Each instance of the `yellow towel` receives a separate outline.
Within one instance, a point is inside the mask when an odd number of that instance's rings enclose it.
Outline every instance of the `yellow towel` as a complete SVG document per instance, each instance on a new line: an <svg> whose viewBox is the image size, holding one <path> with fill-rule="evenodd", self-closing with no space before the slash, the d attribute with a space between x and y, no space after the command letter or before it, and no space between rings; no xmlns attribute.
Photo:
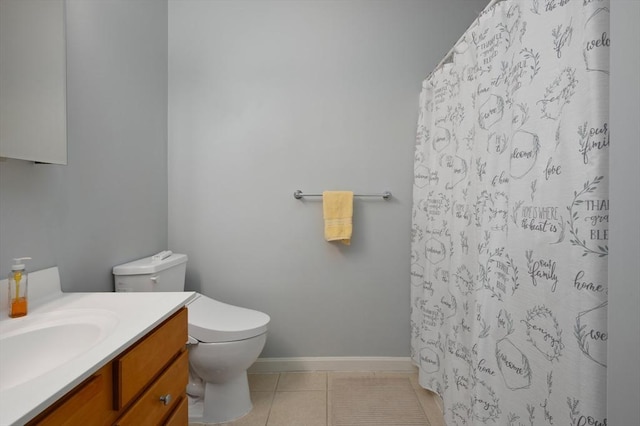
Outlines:
<svg viewBox="0 0 640 426"><path fill-rule="evenodd" d="M350 241L352 233L353 199L353 192L349 191L323 191L323 214L325 225L324 232L326 241L334 241L338 240L346 245L350 245Z"/></svg>

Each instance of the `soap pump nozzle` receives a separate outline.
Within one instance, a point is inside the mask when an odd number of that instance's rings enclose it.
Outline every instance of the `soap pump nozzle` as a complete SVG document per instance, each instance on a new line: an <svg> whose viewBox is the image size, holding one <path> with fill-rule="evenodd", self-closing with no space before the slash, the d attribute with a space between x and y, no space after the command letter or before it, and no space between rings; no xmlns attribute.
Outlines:
<svg viewBox="0 0 640 426"><path fill-rule="evenodd" d="M14 271L21 271L25 270L25 266L24 261L26 260L30 260L33 258L29 257L22 257L20 258L14 258L13 260L14 264L11 266L11 270Z"/></svg>

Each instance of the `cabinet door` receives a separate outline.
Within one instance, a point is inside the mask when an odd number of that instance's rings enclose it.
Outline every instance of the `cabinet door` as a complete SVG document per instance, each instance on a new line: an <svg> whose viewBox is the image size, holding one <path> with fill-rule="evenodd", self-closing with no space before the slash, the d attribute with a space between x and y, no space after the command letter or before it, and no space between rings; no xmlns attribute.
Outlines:
<svg viewBox="0 0 640 426"><path fill-rule="evenodd" d="M109 363L41 414L27 424L27 426L73 426L77 425L88 426L104 426L112 424L119 413L112 409L113 387L112 365Z"/></svg>
<svg viewBox="0 0 640 426"><path fill-rule="evenodd" d="M165 426L184 426L188 424L188 402L186 394L180 401L168 418L165 421Z"/></svg>
<svg viewBox="0 0 640 426"><path fill-rule="evenodd" d="M64 0L0 0L0 157L4 157L49 163L67 164L66 113L66 68L65 15Z"/></svg>

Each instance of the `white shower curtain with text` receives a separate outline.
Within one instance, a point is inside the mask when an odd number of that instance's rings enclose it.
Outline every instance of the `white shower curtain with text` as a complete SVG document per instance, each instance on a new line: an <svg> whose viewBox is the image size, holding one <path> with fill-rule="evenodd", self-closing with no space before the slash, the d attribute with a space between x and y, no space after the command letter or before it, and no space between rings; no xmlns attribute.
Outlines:
<svg viewBox="0 0 640 426"><path fill-rule="evenodd" d="M423 83L415 153L411 281L412 358L419 368L421 385L442 395L447 426L478 425L606 425L606 396L608 213L608 154L609 4L607 0L505 0L486 9L466 34L451 62L439 68Z"/></svg>

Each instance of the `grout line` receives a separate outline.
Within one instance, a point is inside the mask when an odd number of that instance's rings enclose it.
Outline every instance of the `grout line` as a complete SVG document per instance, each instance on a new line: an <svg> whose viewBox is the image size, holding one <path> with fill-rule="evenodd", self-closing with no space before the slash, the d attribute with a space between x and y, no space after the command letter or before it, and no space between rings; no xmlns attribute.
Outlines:
<svg viewBox="0 0 640 426"><path fill-rule="evenodd" d="M273 391L272 394L271 398L267 415L265 421L264 426L268 426L266 425L268 424L271 412L275 397L275 391Z"/></svg>
<svg viewBox="0 0 640 426"><path fill-rule="evenodd" d="M278 373L276 380L275 389L274 387L274 392L278 391L279 382L281 378L282 374L283 373Z"/></svg>
<svg viewBox="0 0 640 426"><path fill-rule="evenodd" d="M423 403L421 399L417 389L412 386L412 389L417 400L419 405L421 408L425 417L427 420L429 426L433 426L432 425L430 417L427 412L427 409Z"/></svg>
<svg viewBox="0 0 640 426"><path fill-rule="evenodd" d="M271 400L269 406L268 413L265 422L265 426L269 425L268 424L276 394L276 390L277 390L281 374L279 372L276 381L275 386L272 392Z"/></svg>
<svg viewBox="0 0 640 426"><path fill-rule="evenodd" d="M325 373L325 404L326 402L325 409L325 426L329 426L329 394L328 385L329 379L328 380L329 374L330 373L326 372Z"/></svg>
<svg viewBox="0 0 640 426"><path fill-rule="evenodd" d="M434 394L434 399L440 411L440 413L443 417L444 415L443 402L441 397L439 394L435 393Z"/></svg>

